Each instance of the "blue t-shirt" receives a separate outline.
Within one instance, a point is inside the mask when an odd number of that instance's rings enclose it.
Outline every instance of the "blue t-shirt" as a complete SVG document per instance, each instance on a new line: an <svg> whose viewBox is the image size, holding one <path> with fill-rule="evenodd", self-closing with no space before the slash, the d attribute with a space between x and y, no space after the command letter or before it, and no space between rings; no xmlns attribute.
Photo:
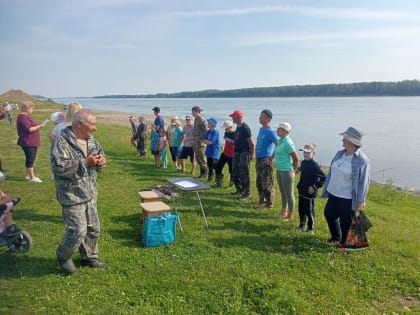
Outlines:
<svg viewBox="0 0 420 315"><path fill-rule="evenodd" d="M158 127L158 131L163 130L164 130L164 118L163 120L162 116L158 115L158 117L157 115L154 121L154 125Z"/></svg>
<svg viewBox="0 0 420 315"><path fill-rule="evenodd" d="M205 140L213 141L212 142L212 144L207 144L206 150L205 153L207 157L212 158L218 159L219 157L220 143L218 130L214 130L208 129L205 135Z"/></svg>
<svg viewBox="0 0 420 315"><path fill-rule="evenodd" d="M262 158L271 157L273 153L275 146L275 142L279 141L278 140L278 137L276 133L273 128L265 128L261 127L258 134L256 144L256 151L255 149L256 158Z"/></svg>
<svg viewBox="0 0 420 315"><path fill-rule="evenodd" d="M156 132L152 132L150 136L150 151L159 150L159 146L158 145L160 137L159 133L155 131Z"/></svg>
<svg viewBox="0 0 420 315"><path fill-rule="evenodd" d="M180 127L179 127L174 130L173 147L177 147L176 148L180 147L183 134L183 129Z"/></svg>

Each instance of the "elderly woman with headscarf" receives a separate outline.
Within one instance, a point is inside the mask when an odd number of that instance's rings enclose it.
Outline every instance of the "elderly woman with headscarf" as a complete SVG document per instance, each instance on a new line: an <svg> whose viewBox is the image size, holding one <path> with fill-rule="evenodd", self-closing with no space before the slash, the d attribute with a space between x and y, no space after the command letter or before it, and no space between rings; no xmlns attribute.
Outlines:
<svg viewBox="0 0 420 315"><path fill-rule="evenodd" d="M347 130L339 134L343 136L342 140L344 149L337 152L331 163L330 170L325 182L322 198L328 198L324 211L324 215L327 221L331 237L327 242L332 243L339 242L338 248L344 248L347 235L356 212L362 209L365 203L370 181L370 164L368 158L361 150L362 142L362 133L354 127L349 127Z"/></svg>

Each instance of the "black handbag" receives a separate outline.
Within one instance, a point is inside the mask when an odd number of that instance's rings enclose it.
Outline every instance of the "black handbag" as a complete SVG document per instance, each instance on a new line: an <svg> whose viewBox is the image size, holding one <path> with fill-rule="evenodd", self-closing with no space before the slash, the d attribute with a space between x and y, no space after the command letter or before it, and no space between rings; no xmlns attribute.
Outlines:
<svg viewBox="0 0 420 315"><path fill-rule="evenodd" d="M360 210L359 213L358 218L357 216L360 225L364 228L365 232L369 230L372 226L372 224L371 222L364 212Z"/></svg>

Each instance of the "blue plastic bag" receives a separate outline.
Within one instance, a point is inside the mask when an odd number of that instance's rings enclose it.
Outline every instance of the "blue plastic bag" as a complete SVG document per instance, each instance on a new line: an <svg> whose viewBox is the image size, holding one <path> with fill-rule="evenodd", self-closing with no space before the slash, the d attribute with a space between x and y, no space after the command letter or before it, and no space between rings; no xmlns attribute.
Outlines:
<svg viewBox="0 0 420 315"><path fill-rule="evenodd" d="M178 217L176 213L172 212L167 212L154 216L146 217L143 232L142 242L144 247L154 247L175 242L176 234L176 224Z"/></svg>

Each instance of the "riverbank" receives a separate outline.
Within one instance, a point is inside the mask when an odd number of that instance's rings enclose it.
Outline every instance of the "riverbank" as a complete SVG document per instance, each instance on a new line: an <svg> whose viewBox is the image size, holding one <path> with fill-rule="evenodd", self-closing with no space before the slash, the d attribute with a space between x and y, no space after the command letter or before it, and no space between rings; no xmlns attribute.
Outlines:
<svg viewBox="0 0 420 315"><path fill-rule="evenodd" d="M123 112L101 110L93 110L96 115L98 123L110 124L118 126L125 126L130 127L129 116L131 115ZM143 117L145 117L145 121L148 126L152 125L154 121L155 117L153 114L142 114ZM170 117L163 116L166 126L170 125ZM179 119L184 125L185 120L180 118L185 118L180 116ZM140 115L135 115L136 121Z"/></svg>

